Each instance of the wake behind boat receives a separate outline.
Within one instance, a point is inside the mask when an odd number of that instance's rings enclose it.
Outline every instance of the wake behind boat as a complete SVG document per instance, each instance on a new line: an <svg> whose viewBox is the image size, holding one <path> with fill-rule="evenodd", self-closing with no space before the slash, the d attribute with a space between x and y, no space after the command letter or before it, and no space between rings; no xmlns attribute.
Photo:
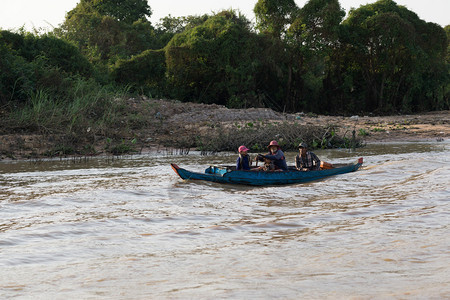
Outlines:
<svg viewBox="0 0 450 300"><path fill-rule="evenodd" d="M211 166L206 169L204 173L188 171L175 164L171 164L172 169L184 180L202 180L223 183L250 185L258 186L271 185L281 185L307 182L316 180L335 175L352 172L357 170L363 165L363 158L359 158L357 162L345 165L334 165L333 168L313 171L300 171L291 166L288 171L271 171L249 170L240 170L236 171L234 166Z"/></svg>

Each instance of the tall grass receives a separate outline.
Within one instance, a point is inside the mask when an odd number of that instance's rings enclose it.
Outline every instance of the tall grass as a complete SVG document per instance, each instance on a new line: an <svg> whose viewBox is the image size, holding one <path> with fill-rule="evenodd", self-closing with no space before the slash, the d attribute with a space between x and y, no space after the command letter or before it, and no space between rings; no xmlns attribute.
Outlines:
<svg viewBox="0 0 450 300"><path fill-rule="evenodd" d="M11 112L10 119L20 128L43 131L51 129L54 123L61 119L62 111L62 106L51 98L50 94L43 90L38 90L38 91L30 95L29 102L21 108L16 109Z"/></svg>
<svg viewBox="0 0 450 300"><path fill-rule="evenodd" d="M123 102L124 96L127 92L126 88L119 90L106 86L101 86L93 81L76 78L72 82L70 90L66 92L64 98L42 89L31 94L27 103L21 107L11 111L9 116L10 122L14 127L30 131L37 131L40 133L47 133L74 134L81 135L89 133L107 133L116 122L121 115L125 107Z"/></svg>

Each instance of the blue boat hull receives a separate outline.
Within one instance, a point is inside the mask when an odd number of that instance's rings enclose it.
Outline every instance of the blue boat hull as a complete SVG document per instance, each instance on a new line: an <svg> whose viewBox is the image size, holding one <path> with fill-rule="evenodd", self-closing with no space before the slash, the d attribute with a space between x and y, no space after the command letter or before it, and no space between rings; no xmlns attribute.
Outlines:
<svg viewBox="0 0 450 300"><path fill-rule="evenodd" d="M281 185L307 182L325 178L330 176L352 172L357 170L363 165L363 158L361 158L355 163L351 164L324 170L310 171L304 171L292 170L279 172L275 171L234 171L224 168L212 166L206 169L205 173L193 172L187 170L179 167L175 164L171 164L173 170L184 180L203 180L221 183L238 184L259 186L270 185Z"/></svg>

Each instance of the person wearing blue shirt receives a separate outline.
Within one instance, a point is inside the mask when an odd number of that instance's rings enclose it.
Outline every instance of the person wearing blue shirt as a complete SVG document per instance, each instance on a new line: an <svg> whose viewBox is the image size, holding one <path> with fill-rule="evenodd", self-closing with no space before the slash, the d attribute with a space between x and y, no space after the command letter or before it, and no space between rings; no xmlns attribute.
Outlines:
<svg viewBox="0 0 450 300"><path fill-rule="evenodd" d="M250 158L248 154L249 149L245 146L243 145L238 148L239 156L236 163L236 170L250 170L251 168L251 162Z"/></svg>
<svg viewBox="0 0 450 300"><path fill-rule="evenodd" d="M275 170L282 170L287 172L288 168L284 154L281 148L275 140L274 140L272 141L271 141L268 147L269 151L269 153L265 155L258 155L258 159L261 160L267 159L273 162L273 164L275 168Z"/></svg>

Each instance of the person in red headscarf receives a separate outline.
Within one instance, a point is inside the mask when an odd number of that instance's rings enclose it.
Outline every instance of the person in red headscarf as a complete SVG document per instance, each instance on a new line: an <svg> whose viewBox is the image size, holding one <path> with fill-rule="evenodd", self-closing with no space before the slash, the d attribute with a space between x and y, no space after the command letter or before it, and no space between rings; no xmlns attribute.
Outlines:
<svg viewBox="0 0 450 300"><path fill-rule="evenodd" d="M275 168L275 170L280 170L287 171L288 169L285 157L283 152L278 144L275 140L271 141L268 146L269 152L269 153L265 155L259 154L258 155L257 159L261 161L268 160L269 160L274 163L273 164Z"/></svg>

